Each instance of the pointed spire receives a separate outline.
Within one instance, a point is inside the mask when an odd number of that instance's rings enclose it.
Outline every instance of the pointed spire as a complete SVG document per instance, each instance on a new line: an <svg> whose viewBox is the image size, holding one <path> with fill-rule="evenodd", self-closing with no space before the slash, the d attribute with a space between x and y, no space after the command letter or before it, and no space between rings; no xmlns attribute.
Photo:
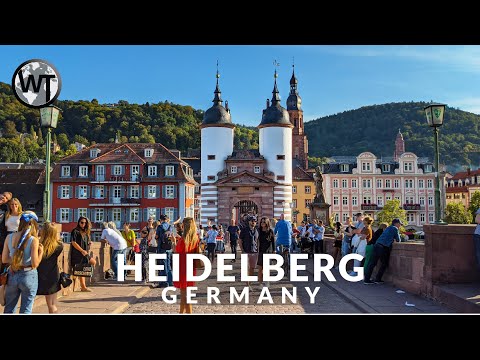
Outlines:
<svg viewBox="0 0 480 360"><path fill-rule="evenodd" d="M213 101L214 105L221 105L223 101L221 98L221 92L219 86L219 80L220 76L218 66L218 61L217 59L217 63L216 80L216 88L214 92L215 95Z"/></svg>
<svg viewBox="0 0 480 360"><path fill-rule="evenodd" d="M275 68L274 77L274 88L272 92L273 96L272 97L272 106L276 105L280 100L279 92L277 86L276 80L278 76L277 71L276 67L277 68L280 65L275 59L274 64Z"/></svg>

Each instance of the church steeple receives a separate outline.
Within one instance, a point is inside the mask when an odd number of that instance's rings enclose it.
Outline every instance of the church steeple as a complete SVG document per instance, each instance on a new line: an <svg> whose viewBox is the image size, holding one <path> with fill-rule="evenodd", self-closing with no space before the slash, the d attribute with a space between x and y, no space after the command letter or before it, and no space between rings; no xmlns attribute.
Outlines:
<svg viewBox="0 0 480 360"><path fill-rule="evenodd" d="M301 98L298 93L298 81L295 75L294 66L295 66L293 63L292 68L293 68L292 72L292 76L290 80L290 91L289 96L287 100L287 110L301 110L301 105L302 101Z"/></svg>
<svg viewBox="0 0 480 360"><path fill-rule="evenodd" d="M221 91L219 85L219 80L220 76L218 68L218 62L217 60L216 83L216 87L214 93L213 105L211 108L207 109L204 115L203 121L201 126L225 126L234 128L231 118L230 110L228 107L228 103L226 103L226 108L222 106L223 101L221 98Z"/></svg>
<svg viewBox="0 0 480 360"><path fill-rule="evenodd" d="M273 94L272 99L272 103L271 101L272 106L273 106L280 102L280 98L279 93L277 86L276 80L278 76L276 69L275 68L274 77L274 87L272 93Z"/></svg>
<svg viewBox="0 0 480 360"><path fill-rule="evenodd" d="M405 154L405 144L402 133L400 132L400 128L396 137L395 143L394 160L394 161L398 161L398 159L404 152Z"/></svg>

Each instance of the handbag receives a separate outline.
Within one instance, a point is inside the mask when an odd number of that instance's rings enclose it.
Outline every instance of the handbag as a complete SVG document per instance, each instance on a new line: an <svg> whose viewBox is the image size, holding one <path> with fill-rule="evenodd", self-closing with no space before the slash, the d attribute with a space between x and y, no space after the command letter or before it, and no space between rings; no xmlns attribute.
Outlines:
<svg viewBox="0 0 480 360"><path fill-rule="evenodd" d="M65 288L69 287L73 281L72 280L70 276L71 275L64 272L61 272L59 281L62 287Z"/></svg>
<svg viewBox="0 0 480 360"><path fill-rule="evenodd" d="M8 269L7 269L3 272L5 273L0 274L0 286L2 285L6 285L8 280Z"/></svg>
<svg viewBox="0 0 480 360"><path fill-rule="evenodd" d="M84 256L82 259L81 263L77 264L75 264L73 270L73 274L74 276L85 277L92 277L93 275L93 265L89 264L90 260L88 256Z"/></svg>
<svg viewBox="0 0 480 360"><path fill-rule="evenodd" d="M5 306L6 302L6 295L5 297L6 289L6 285L1 285L0 288L0 306Z"/></svg>
<svg viewBox="0 0 480 360"><path fill-rule="evenodd" d="M194 269L200 269L204 268L205 265L201 259L194 259L193 264ZM202 250L201 249L200 244L198 244L194 253L201 254L202 254Z"/></svg>

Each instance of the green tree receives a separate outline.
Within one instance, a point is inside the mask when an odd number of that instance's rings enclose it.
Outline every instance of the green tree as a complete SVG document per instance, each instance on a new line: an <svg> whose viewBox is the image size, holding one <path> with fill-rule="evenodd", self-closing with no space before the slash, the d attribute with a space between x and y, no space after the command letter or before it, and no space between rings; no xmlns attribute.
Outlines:
<svg viewBox="0 0 480 360"><path fill-rule="evenodd" d="M43 136L41 129L41 127L39 127L37 131L37 141L40 146L44 145L44 141Z"/></svg>
<svg viewBox="0 0 480 360"><path fill-rule="evenodd" d="M472 214L464 207L463 203L457 202L459 203L450 203L446 206L445 213L445 221L449 223L456 224L470 224L472 221Z"/></svg>
<svg viewBox="0 0 480 360"><path fill-rule="evenodd" d="M30 133L31 139L36 139L37 136L33 126L32 124L30 127Z"/></svg>
<svg viewBox="0 0 480 360"><path fill-rule="evenodd" d="M472 216L472 223L475 219L475 214L478 209L480 209L480 191L475 191L472 195L470 200L470 204L468 209Z"/></svg>
<svg viewBox="0 0 480 360"><path fill-rule="evenodd" d="M308 164L309 168L315 168L320 165L327 163L328 159L329 158L323 157L312 157L308 156Z"/></svg>
<svg viewBox="0 0 480 360"><path fill-rule="evenodd" d="M377 213L377 219L379 223L385 222L390 224L394 218L399 218L404 225L404 226L408 225L406 218L406 211L400 207L400 200L397 199L387 200L382 210Z"/></svg>
<svg viewBox="0 0 480 360"><path fill-rule="evenodd" d="M4 124L4 129L3 133L4 137L9 138L13 138L17 136L18 134L17 130L16 129L15 122L14 122L10 120L6 120Z"/></svg>
<svg viewBox="0 0 480 360"><path fill-rule="evenodd" d="M70 143L67 135L63 133L60 133L57 138L58 144L61 148L61 149L65 150L69 147Z"/></svg>

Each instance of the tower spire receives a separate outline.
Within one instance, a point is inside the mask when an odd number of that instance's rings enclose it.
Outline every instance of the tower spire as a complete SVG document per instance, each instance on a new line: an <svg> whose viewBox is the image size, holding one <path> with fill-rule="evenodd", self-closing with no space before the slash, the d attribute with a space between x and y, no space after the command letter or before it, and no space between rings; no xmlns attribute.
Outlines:
<svg viewBox="0 0 480 360"><path fill-rule="evenodd" d="M273 106L277 104L280 100L279 92L277 86L276 78L278 77L277 68L280 64L275 60L274 61L275 70L274 73L274 88L272 92L273 96L272 97L272 101L271 105Z"/></svg>
<svg viewBox="0 0 480 360"><path fill-rule="evenodd" d="M221 105L223 101L221 98L221 91L219 87L219 80L220 76L219 71L219 63L217 59L216 81L216 88L214 92L215 95L213 101L214 105Z"/></svg>

